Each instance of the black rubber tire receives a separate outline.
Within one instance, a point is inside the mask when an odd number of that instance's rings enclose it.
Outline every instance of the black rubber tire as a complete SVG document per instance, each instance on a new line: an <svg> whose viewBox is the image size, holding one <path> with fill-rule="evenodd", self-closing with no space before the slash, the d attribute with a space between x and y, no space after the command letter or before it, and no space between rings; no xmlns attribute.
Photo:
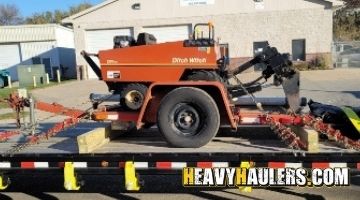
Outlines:
<svg viewBox="0 0 360 200"><path fill-rule="evenodd" d="M127 85L121 90L120 95L121 96L120 101L121 106L122 106L127 110L135 110L135 111L140 109L142 107L140 106L135 109L131 108L126 105L126 101L125 97L129 91L135 90L139 91L143 96L144 98L144 100L146 95L148 87L146 85L137 83L132 83Z"/></svg>
<svg viewBox="0 0 360 200"><path fill-rule="evenodd" d="M174 90L167 94L162 100L160 104L157 116L159 130L165 139L171 146L185 148L197 148L205 145L210 142L217 133L220 125L220 114L216 103L210 95L201 89L189 87L182 87ZM198 123L198 127L196 129L194 134L188 134L178 128L175 121L176 109L180 106L186 106L194 109L198 113L197 117L194 121Z"/></svg>
<svg viewBox="0 0 360 200"><path fill-rule="evenodd" d="M186 80L199 81L217 81L222 82L222 78L214 71L198 70L200 71L195 71L191 73L191 74L186 77Z"/></svg>

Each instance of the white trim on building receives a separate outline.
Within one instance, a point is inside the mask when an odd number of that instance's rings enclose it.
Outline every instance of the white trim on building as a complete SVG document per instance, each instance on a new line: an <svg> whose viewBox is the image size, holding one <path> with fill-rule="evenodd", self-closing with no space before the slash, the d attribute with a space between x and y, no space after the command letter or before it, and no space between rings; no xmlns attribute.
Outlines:
<svg viewBox="0 0 360 200"><path fill-rule="evenodd" d="M89 42L88 30L110 30L128 28L132 29L132 35L136 38L139 33L146 32L153 33L159 42L163 42L186 39L191 31L191 27L197 23L205 23L211 21L215 26L215 38L219 38L221 43L229 44L230 56L233 62L241 62L254 56L254 45L259 42L268 41L270 45L275 46L282 52L292 54L296 49L305 50L300 52L298 57L307 59L320 54L330 54L332 38L332 24L333 8L343 5L342 1L334 0L263 0L260 4L253 0L194 0L195 4L191 3L182 4L180 0L139 0L135 1L127 0L107 0L102 3L63 20L64 24L72 24L74 28L76 58L78 65L88 66L86 62L80 55L81 50L88 50ZM293 44L302 39L304 45L295 48ZM112 36L107 35L106 43L112 40ZM93 74L91 69L87 67L89 74ZM106 47L111 48L110 44L102 46ZM122 35L119 31L116 35Z"/></svg>
<svg viewBox="0 0 360 200"><path fill-rule="evenodd" d="M101 3L94 6L76 14L68 17L62 20L63 23L73 23L74 21L75 20L84 16L88 14L96 11L110 5L111 4L120 0L106 0ZM344 2L340 0L319 0L317 1L322 2L331 3L333 7L337 7L345 5L344 4ZM200 12L196 15L193 16L201 16L204 14ZM253 0L249 0L252 1L253 1L255 6L257 1ZM178 4L181 5L181 4L180 0L176 0L180 3ZM131 2L131 4L137 3L135 2ZM267 0L262 0L265 1ZM218 0L214 0L216 1ZM151 1L150 3L152 3ZM213 5L212 3L211 5Z"/></svg>
<svg viewBox="0 0 360 200"><path fill-rule="evenodd" d="M143 27L143 32L146 32L152 34L156 37L158 43L177 41L188 39L192 29L191 24L187 24L189 25L185 25L165 26L157 26Z"/></svg>
<svg viewBox="0 0 360 200"><path fill-rule="evenodd" d="M47 24L43 25L30 25L8 26L0 26L0 51L2 55L0 55L0 70L4 69L9 71L13 80L17 80L17 71L16 69L18 65L37 64L40 63L34 63L34 61L42 63L46 64L47 71L51 77L53 74L53 68L63 66L63 69L67 69L65 75L71 77L76 77L76 68L74 44L74 37L73 30L56 24ZM66 55L66 59L61 59L59 55ZM50 58L50 64L48 61Z"/></svg>

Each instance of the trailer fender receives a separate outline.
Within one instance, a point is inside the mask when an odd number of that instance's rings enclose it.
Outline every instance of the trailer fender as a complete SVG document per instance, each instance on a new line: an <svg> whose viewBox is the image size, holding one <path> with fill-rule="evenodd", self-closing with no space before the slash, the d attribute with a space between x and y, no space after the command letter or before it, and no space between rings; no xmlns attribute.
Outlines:
<svg viewBox="0 0 360 200"><path fill-rule="evenodd" d="M229 125L235 129L237 125L232 109L233 106L230 102L227 96L227 92L225 88L222 83L218 82L200 81L182 81L184 82L159 83L155 83L150 86L148 90L145 98L144 103L140 111L139 116L137 123L137 128L139 129L146 123L156 123L157 116L157 112L161 101L164 96L168 93L174 89L181 87L193 87L201 89L208 93L215 101L217 105L220 112L221 120L221 125Z"/></svg>

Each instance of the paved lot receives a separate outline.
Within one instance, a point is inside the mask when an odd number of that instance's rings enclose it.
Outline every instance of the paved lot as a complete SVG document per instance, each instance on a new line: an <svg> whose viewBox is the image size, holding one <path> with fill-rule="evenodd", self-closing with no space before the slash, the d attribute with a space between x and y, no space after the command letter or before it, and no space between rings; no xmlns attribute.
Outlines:
<svg viewBox="0 0 360 200"><path fill-rule="evenodd" d="M91 104L82 104L89 101L90 93L107 93L107 87L105 83L101 81L97 80L91 80L87 81L75 81L68 83L63 84L49 88L46 88L35 90L32 93L35 97L37 99L48 102L56 102L62 105L79 108L86 108Z"/></svg>
<svg viewBox="0 0 360 200"><path fill-rule="evenodd" d="M144 176L145 182L145 186L141 193L125 193L122 185L123 181L123 177L119 176L85 176L86 184L81 191L72 193L66 192L62 189L62 176L39 176L35 175L32 177L23 177L17 176L12 179L13 184L8 191L0 194L0 199L24 199L28 200L33 199L169 199L171 198L182 199L250 199L254 200L265 199L359 199L360 191L360 177L353 176L351 181L352 185L349 187L335 188L301 188L297 187L285 188L263 188L257 189L252 193L241 193L236 189L216 189L216 191L211 191L208 189L194 189L184 188L180 185L182 179L178 176L169 177L159 176ZM303 72L301 80L301 94L316 101L338 105L347 105L360 106L360 69L350 69L348 70L339 70L323 71ZM86 102L90 93L95 92L103 93L107 91L105 83L98 81L85 81L81 82L74 82L50 88L38 90L33 92L34 96L38 99L49 102L56 102L67 106L74 107L87 108L90 104ZM258 96L283 96L281 88L270 88L259 93ZM12 126L10 121L0 121L0 127ZM62 118L52 118L44 123L52 123ZM42 118L50 115L39 111L38 116ZM254 76L256 75L247 74L243 76Z"/></svg>
<svg viewBox="0 0 360 200"><path fill-rule="evenodd" d="M351 68L349 69L341 69L321 71L311 71L301 72L301 89L300 93L303 97L324 103L336 105L341 105L360 106L360 68ZM255 94L257 96L283 96L283 92L281 87L272 87ZM241 77L255 77L256 75L252 74L242 74Z"/></svg>
<svg viewBox="0 0 360 200"><path fill-rule="evenodd" d="M301 95L313 100L337 105L349 105L360 106L360 68L352 68L350 69L341 69L322 71L313 71L301 72ZM93 80L88 81L73 82L50 88L40 89L33 92L34 96L42 101L55 102L68 106L73 106L80 105L80 107L87 106L81 104L87 101L90 93L106 93L107 89L106 84L101 81ZM284 96L281 86L277 88L273 87L265 89L259 93L256 93L257 96ZM245 73L240 77L244 80L256 77L259 74L253 73Z"/></svg>

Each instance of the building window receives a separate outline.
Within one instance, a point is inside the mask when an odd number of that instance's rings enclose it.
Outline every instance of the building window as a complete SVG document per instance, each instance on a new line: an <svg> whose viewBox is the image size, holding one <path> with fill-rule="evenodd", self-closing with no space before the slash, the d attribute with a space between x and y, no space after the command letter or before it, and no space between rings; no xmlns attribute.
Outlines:
<svg viewBox="0 0 360 200"><path fill-rule="evenodd" d="M41 62L41 58L39 57L32 57L32 64L34 65L39 64L43 64Z"/></svg>
<svg viewBox="0 0 360 200"><path fill-rule="evenodd" d="M292 57L293 61L305 61L306 59L306 40L304 39L295 39L297 40L292 40Z"/></svg>
<svg viewBox="0 0 360 200"><path fill-rule="evenodd" d="M268 41L261 41L259 42L254 42L253 45L254 55L258 55L257 54L262 52L264 49L265 48L269 45Z"/></svg>
<svg viewBox="0 0 360 200"><path fill-rule="evenodd" d="M269 45L268 41L261 41L257 42L253 42L253 50L254 56L258 55L258 54L263 52L265 48ZM266 65L263 63L259 63L261 64L256 64L254 67L255 71L264 70L266 69Z"/></svg>

